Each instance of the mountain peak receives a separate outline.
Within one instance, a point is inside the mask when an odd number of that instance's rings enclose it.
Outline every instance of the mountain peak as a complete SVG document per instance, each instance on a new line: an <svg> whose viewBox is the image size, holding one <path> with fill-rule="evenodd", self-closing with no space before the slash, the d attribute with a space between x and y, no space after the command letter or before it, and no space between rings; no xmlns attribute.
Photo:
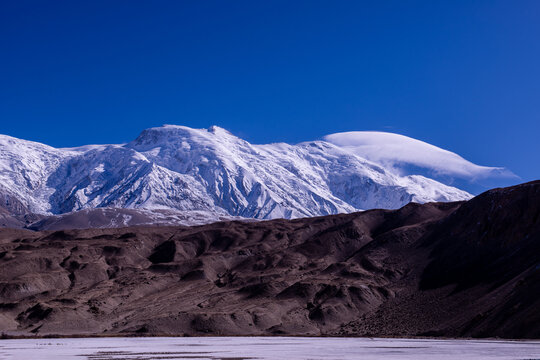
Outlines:
<svg viewBox="0 0 540 360"><path fill-rule="evenodd" d="M177 139L181 139L197 137L208 137L209 134L219 136L236 137L227 130L218 126L213 125L206 129L197 129L179 125L166 124L162 126L144 129L134 142L138 144L143 144L154 143L166 140L169 141Z"/></svg>
<svg viewBox="0 0 540 360"><path fill-rule="evenodd" d="M127 144L77 148L77 150L34 147L21 141L21 147L5 146L0 153L0 183L0 193L16 196L27 207L41 213L50 211L61 213L88 208L108 207L148 209L167 209L171 211L205 211L211 214L263 219L301 217L343 213L374 208L398 208L412 201L420 202L465 200L471 197L469 193L421 176L403 176L394 172L392 167L376 164L350 150L348 145L335 144L335 139L292 145L279 144L253 145L218 126L200 129L177 125L165 125L146 129L134 140Z"/></svg>
<svg viewBox="0 0 540 360"><path fill-rule="evenodd" d="M230 137L238 139L239 138L231 133L231 132L224 128L220 127L216 125L211 125L207 130L208 132L218 136Z"/></svg>

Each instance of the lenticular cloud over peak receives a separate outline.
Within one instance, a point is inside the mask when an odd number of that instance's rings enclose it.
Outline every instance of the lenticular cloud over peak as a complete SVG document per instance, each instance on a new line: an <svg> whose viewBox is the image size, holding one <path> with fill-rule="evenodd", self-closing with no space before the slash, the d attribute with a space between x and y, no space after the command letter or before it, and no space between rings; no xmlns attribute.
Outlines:
<svg viewBox="0 0 540 360"><path fill-rule="evenodd" d="M518 177L510 171L502 167L490 167L477 165L465 159L457 154L422 141L398 134L393 133L370 131L354 131L326 135L324 140L347 150L368 160L403 171L409 166L413 166L427 169L437 175L449 176L472 181L482 179L498 177Z"/></svg>

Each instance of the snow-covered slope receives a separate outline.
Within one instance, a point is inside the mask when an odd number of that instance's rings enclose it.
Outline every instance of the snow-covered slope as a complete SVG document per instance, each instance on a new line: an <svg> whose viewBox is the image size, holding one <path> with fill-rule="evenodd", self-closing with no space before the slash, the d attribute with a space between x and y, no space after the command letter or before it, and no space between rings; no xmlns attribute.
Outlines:
<svg viewBox="0 0 540 360"><path fill-rule="evenodd" d="M15 197L33 212L59 214L85 209L109 207L136 209L180 211L195 211L209 214L209 219L226 216L266 219L283 217L289 218L332 214L374 208L398 208L411 201L419 202L464 200L472 197L468 193L419 175L402 176L359 155L357 151L335 141L315 141L291 145L283 143L262 145L253 145L216 126L206 129L193 129L181 126L166 125L162 127L144 130L137 139L127 144L90 146L70 149L56 149L45 145L4 136L0 136L0 193Z"/></svg>
<svg viewBox="0 0 540 360"><path fill-rule="evenodd" d="M55 189L49 186L47 182L53 171L69 158L75 154L71 151L67 150L56 149L46 145L34 142L22 140L4 135L0 135L0 192L14 197L21 201L31 211L37 213L45 213L50 211L49 197L54 193Z"/></svg>

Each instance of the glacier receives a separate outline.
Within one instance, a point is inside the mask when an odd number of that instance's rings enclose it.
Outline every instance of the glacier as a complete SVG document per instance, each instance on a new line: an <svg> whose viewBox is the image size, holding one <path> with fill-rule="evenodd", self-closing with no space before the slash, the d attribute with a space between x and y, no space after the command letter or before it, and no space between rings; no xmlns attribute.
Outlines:
<svg viewBox="0 0 540 360"><path fill-rule="evenodd" d="M418 174L402 175L370 156L361 156L357 146L351 146L350 139L331 135L319 140L293 144L279 143L256 145L248 142L217 126L206 129L197 129L176 125L165 125L160 127L146 129L134 140L126 144L90 145L74 148L56 148L0 134L0 194L21 204L31 213L50 215L66 214L86 209L109 208L138 209L149 211L195 212L200 220L202 214L208 214L208 221L227 217L263 219L307 217L351 212L375 208L396 209L410 202L457 201L470 199L472 195L467 192Z"/></svg>

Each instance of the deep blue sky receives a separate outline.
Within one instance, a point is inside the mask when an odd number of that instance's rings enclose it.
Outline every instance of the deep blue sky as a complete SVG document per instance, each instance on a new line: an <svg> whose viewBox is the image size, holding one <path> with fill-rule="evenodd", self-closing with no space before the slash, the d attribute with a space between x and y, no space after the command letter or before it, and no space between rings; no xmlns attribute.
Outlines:
<svg viewBox="0 0 540 360"><path fill-rule="evenodd" d="M60 146L72 146L90 143L121 143L135 138L142 129L167 123L201 127L217 124L254 143L279 141L296 142L315 139L329 133L354 130L377 130L395 132L417 138L456 152L481 165L506 166L525 180L540 179L540 1L313 1L43 1L7 0L0 2L0 133Z"/></svg>

